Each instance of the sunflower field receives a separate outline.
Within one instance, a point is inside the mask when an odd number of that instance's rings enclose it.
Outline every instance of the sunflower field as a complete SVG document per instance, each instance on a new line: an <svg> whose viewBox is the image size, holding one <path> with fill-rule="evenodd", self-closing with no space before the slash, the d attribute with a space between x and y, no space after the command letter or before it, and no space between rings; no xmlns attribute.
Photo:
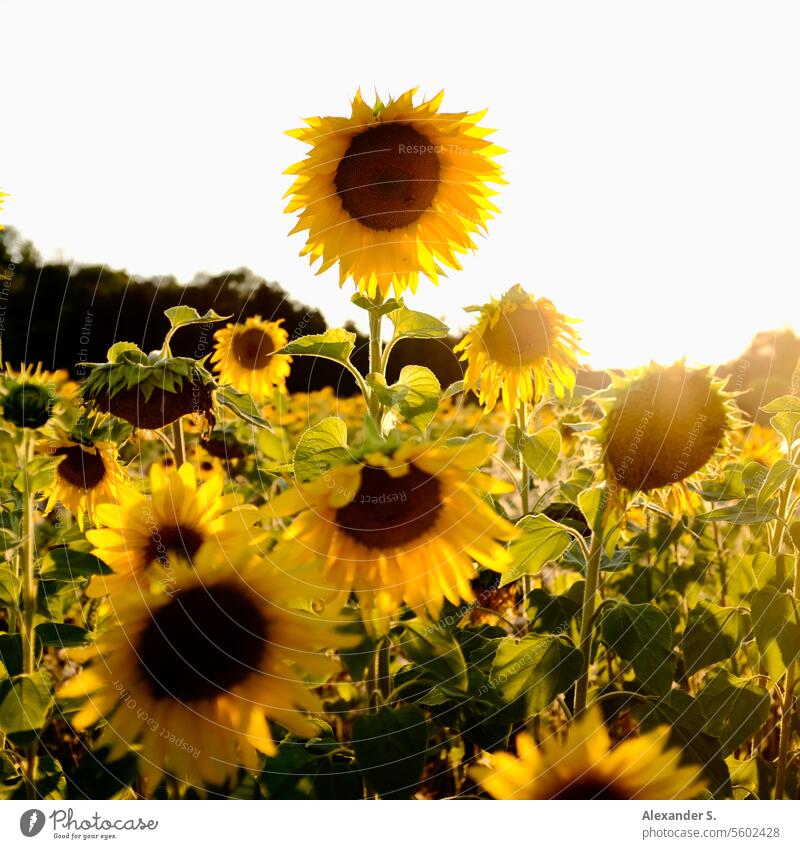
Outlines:
<svg viewBox="0 0 800 849"><path fill-rule="evenodd" d="M455 348L464 366L463 380L444 386L429 367L407 364L393 383L386 378L394 348L405 339L444 339L451 331L439 318L413 309L418 284L450 286L464 256L488 230L504 180L499 149L478 113L442 111L443 95L421 101L413 89L387 102L354 97L350 116L311 118L289 134L307 149L290 169L287 211L316 272L338 268L342 294L369 328L369 367L365 374L352 363L356 334L342 327L311 335L289 334L279 321L223 315L178 303L165 312L163 345L151 353L122 338L80 380L36 363L7 363L0 379L0 540L0 796L11 799L798 799L800 779L800 726L796 696L800 656L800 369L791 392L762 407L770 426L752 423L715 369L678 362L613 373L600 390L581 386L579 324L539 290L509 280L472 309L471 326ZM285 384L298 358L323 358L353 376L360 394L338 398L333 389L289 394ZM195 357L173 355L173 339L198 324L208 332L210 350Z"/></svg>

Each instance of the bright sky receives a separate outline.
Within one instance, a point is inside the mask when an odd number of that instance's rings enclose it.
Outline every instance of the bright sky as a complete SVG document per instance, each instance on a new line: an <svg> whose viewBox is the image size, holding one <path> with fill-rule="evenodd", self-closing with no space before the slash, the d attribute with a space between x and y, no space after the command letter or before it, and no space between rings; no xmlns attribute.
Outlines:
<svg viewBox="0 0 800 849"><path fill-rule="evenodd" d="M0 187L10 193L3 219L34 241L46 256L109 264L139 274L175 274L182 279L244 265L283 285L296 299L321 308L331 323L341 323L359 313L338 288L335 269L317 278L299 256L303 236L286 237L294 221L283 213L284 168L302 156L306 147L283 134L307 115L344 113L356 88L386 96L416 85L427 95L444 88L447 111L490 109L485 123L496 128L509 184L497 199L503 213L490 225L489 236L438 289L425 282L407 305L443 316L456 328L469 322L461 307L498 295L516 281L582 320L584 344L595 367L636 366L650 359L720 362L739 354L757 330L800 325L800 100L800 3L696 0L605 2L318 2L110 2L1 0L4 127L0 136Z"/></svg>

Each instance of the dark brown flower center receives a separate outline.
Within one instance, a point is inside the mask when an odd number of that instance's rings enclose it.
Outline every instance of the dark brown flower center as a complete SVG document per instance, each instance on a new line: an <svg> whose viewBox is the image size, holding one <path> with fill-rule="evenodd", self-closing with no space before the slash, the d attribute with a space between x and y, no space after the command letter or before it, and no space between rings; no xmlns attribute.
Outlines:
<svg viewBox="0 0 800 849"><path fill-rule="evenodd" d="M148 565L157 562L164 566L168 565L170 557L187 558L190 563L204 542L204 536L197 530L190 527L182 527L178 525L168 525L161 527L151 527L149 540L144 551L145 561Z"/></svg>
<svg viewBox="0 0 800 849"><path fill-rule="evenodd" d="M260 370L266 368L275 349L272 338L262 330L256 327L251 327L240 333L235 333L232 340L232 349L234 357L241 366L249 370Z"/></svg>
<svg viewBox="0 0 800 849"><path fill-rule="evenodd" d="M54 455L63 458L58 464L57 469L58 476L69 485L78 488L89 490L93 489L102 483L106 475L106 468L100 455L83 450L79 445L62 447L56 450Z"/></svg>
<svg viewBox="0 0 800 849"><path fill-rule="evenodd" d="M517 365L529 363L534 360L549 355L551 343L551 328L546 312L540 309L528 310L518 308L508 313L502 314L495 326L484 332L484 344L487 352L491 359L507 365Z"/></svg>
<svg viewBox="0 0 800 849"><path fill-rule="evenodd" d="M549 798L560 800L616 800L631 799L630 795L623 792L613 783L602 782L596 777L588 775L584 777L577 777L572 781L567 783Z"/></svg>
<svg viewBox="0 0 800 849"><path fill-rule="evenodd" d="M222 584L209 587L197 587L175 594L167 604L153 613L150 622L142 633L137 648L139 665L155 697L187 702L213 698L239 684L259 668L267 646L268 632L267 622L255 601L246 590L237 585Z"/></svg>
<svg viewBox="0 0 800 849"><path fill-rule="evenodd" d="M440 176L439 150L429 139L411 126L399 123L386 123L372 126L354 137L336 171L335 186L344 209L351 217L370 229L388 231L406 226L417 220L432 204L437 192Z"/></svg>
<svg viewBox="0 0 800 849"><path fill-rule="evenodd" d="M355 496L350 503L336 511L336 523L341 531L366 547L383 550L412 543L433 527L442 508L441 495L441 485L438 479L410 464L408 473L396 479L381 468L364 466L361 473L361 483Z"/></svg>

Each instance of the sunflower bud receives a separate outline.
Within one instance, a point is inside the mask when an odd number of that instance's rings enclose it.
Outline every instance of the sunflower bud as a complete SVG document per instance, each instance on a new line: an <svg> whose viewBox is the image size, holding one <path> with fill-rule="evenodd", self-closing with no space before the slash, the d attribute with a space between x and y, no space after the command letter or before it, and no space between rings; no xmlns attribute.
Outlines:
<svg viewBox="0 0 800 849"><path fill-rule="evenodd" d="M16 426L34 429L41 427L49 420L55 399L52 393L47 387L33 383L21 383L12 386L3 401L3 417Z"/></svg>

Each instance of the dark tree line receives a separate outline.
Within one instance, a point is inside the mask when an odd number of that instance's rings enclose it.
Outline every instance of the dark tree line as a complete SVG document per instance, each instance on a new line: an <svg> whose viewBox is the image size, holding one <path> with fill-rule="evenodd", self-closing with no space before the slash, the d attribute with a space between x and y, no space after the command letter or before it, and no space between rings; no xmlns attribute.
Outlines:
<svg viewBox="0 0 800 849"><path fill-rule="evenodd" d="M3 232L0 242L0 335L4 360L15 366L20 362L42 362L47 369L66 368L76 377L82 376L81 363L105 361L107 349L117 340L133 341L147 352L159 348L168 325L164 310L179 303L192 306L202 313L209 309L238 320L254 315L273 320L282 319L290 337L323 332L328 326L318 310L298 304L276 283L268 281L243 268L213 276L203 275L183 286L174 277L142 278L104 266L43 263L33 246L10 229ZM406 340L395 347L388 379L394 380L402 365L418 362L431 368L445 386L461 377L461 367L452 352L453 340ZM295 357L289 384L290 391L312 391L332 384L342 396L356 393L355 381L341 367L325 359ZM213 349L213 327L194 326L181 329L171 346L176 355L203 357ZM367 372L367 339L358 333L353 361L362 372Z"/></svg>

